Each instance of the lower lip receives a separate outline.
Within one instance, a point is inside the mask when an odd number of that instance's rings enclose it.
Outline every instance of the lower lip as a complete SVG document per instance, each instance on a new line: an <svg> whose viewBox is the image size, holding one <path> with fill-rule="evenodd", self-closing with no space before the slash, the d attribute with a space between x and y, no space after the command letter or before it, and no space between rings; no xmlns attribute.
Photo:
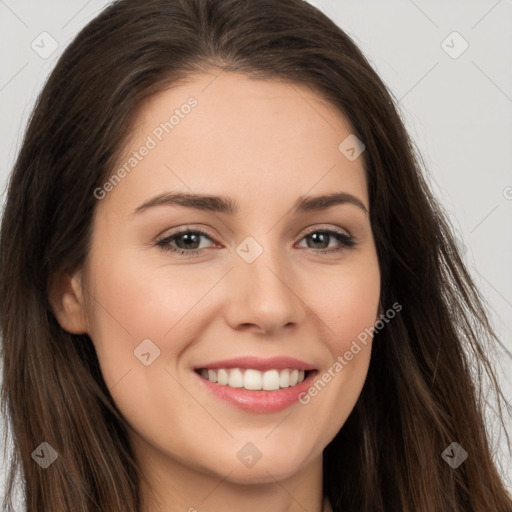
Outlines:
<svg viewBox="0 0 512 512"><path fill-rule="evenodd" d="M255 413L268 413L277 412L285 409L298 402L298 396L309 388L312 384L317 371L312 371L303 382L294 386L277 390L268 391L260 390L247 390L244 388L234 388L227 385L222 385L215 383L203 378L196 372L194 372L208 391L217 397L243 410Z"/></svg>

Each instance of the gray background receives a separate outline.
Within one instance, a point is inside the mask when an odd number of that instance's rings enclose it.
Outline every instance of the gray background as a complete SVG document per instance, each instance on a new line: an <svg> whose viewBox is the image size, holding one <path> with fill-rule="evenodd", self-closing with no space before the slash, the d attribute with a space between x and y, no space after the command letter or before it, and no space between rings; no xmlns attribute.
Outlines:
<svg viewBox="0 0 512 512"><path fill-rule="evenodd" d="M441 200L459 236L467 264L488 303L492 320L501 341L496 354L496 365L508 399L512 404L512 353L512 67L512 0L433 1L421 0L311 0L352 37L368 58L399 102L403 118L423 157L434 192ZM0 0L0 40L2 49L0 72L0 102L1 112L0 135L0 175L3 204L6 180L20 145L23 132L37 94L63 50L77 32L108 3L103 0ZM495 418L489 410L489 425L508 486L512 493L512 463L502 433L495 426ZM39 45L39 52L51 50L51 39L41 32L48 32L59 46L50 56L38 54L31 45ZM0 451L0 486L4 463Z"/></svg>

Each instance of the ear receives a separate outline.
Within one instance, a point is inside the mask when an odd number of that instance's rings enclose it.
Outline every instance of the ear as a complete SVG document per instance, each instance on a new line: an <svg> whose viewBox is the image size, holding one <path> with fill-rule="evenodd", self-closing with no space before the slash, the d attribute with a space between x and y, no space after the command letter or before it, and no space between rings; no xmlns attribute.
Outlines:
<svg viewBox="0 0 512 512"><path fill-rule="evenodd" d="M86 313L84 299L82 292L81 279L82 279L81 270L79 270L73 274L61 274L54 279L49 292L49 299L54 314L61 327L67 331L74 334L80 334L87 333L87 328Z"/></svg>

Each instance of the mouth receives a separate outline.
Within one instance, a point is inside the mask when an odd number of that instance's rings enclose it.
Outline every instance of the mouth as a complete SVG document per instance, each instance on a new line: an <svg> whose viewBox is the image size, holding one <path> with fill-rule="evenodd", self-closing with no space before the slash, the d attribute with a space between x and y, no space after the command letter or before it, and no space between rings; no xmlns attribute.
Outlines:
<svg viewBox="0 0 512 512"><path fill-rule="evenodd" d="M280 369L276 368L263 371L251 368L199 368L194 370L201 378L211 383L236 389L244 389L250 391L276 391L283 389L295 387L299 385L314 374L317 370L308 370L296 368L288 368Z"/></svg>
<svg viewBox="0 0 512 512"><path fill-rule="evenodd" d="M300 403L299 398L313 383L318 371L314 366L298 359L287 357L276 357L268 359L257 358L248 356L208 363L194 368L194 373L197 377L202 390L218 404L227 404L245 412L255 414L272 413L281 411Z"/></svg>

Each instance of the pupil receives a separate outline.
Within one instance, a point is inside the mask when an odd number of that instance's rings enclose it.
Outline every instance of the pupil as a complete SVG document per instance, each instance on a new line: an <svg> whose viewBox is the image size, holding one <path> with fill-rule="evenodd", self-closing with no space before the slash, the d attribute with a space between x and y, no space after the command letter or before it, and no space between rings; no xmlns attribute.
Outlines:
<svg viewBox="0 0 512 512"><path fill-rule="evenodd" d="M325 233L314 233L310 235L309 235L313 240L314 243L323 243L320 241L314 239L318 239L320 237L322 238L329 236ZM324 240L324 243L325 241L326 237Z"/></svg>
<svg viewBox="0 0 512 512"><path fill-rule="evenodd" d="M196 237L197 239L197 235L192 233L188 233L181 235L181 236L178 240L182 239L183 240L190 242L191 241L189 237L194 238L192 237ZM185 246L186 247L190 248L190 243L187 243L186 241ZM191 248L198 248L195 246ZM197 245L197 241L196 239L196 243ZM193 244L193 241L192 242Z"/></svg>

